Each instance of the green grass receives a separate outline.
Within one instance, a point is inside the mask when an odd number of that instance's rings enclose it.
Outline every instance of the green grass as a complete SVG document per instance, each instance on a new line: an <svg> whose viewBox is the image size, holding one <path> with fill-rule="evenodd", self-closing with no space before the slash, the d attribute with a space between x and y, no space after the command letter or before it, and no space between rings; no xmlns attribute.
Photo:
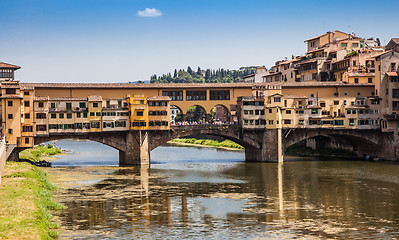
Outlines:
<svg viewBox="0 0 399 240"><path fill-rule="evenodd" d="M244 149L244 147L230 140L227 140L227 139L221 142L214 140L206 139L186 138L179 138L171 140L172 143L180 143L191 144L208 146L219 147L229 148L238 149Z"/></svg>
<svg viewBox="0 0 399 240"><path fill-rule="evenodd" d="M42 157L48 156L52 156L57 154L61 154L62 153L61 149L58 148L51 145L45 145L41 146L34 146L36 147L30 149L26 149L19 154L19 158L22 159L30 160L35 162L40 161Z"/></svg>
<svg viewBox="0 0 399 240"><path fill-rule="evenodd" d="M53 201L51 191L57 187L48 181L46 173L27 163L19 162L7 162L5 169L5 174L3 177L3 182L0 188L0 239L53 239L57 237L57 233L53 230L59 226L51 222L51 211L64 209L62 205Z"/></svg>

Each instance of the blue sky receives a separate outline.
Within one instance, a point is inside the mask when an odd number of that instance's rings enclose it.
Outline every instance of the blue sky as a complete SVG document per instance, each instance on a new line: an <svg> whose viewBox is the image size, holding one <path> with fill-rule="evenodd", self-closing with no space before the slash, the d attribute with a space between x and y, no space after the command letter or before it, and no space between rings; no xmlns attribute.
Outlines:
<svg viewBox="0 0 399 240"><path fill-rule="evenodd" d="M306 48L304 40L318 35L330 30L340 30L346 32L353 32L361 37L379 37L383 45L393 37L399 37L399 28L397 24L397 12L399 1L392 0L370 1L305 1L268 1L262 0L232 1L200 0L178 1L160 0L156 1L136 0L0 0L0 61L15 64L23 68L17 72L17 79L26 82L123 82L149 79L151 75L171 72L175 69L191 67L236 69L242 66L259 65L272 66L274 62L295 55L303 54ZM143 17L137 13L146 9L156 9L157 17Z"/></svg>

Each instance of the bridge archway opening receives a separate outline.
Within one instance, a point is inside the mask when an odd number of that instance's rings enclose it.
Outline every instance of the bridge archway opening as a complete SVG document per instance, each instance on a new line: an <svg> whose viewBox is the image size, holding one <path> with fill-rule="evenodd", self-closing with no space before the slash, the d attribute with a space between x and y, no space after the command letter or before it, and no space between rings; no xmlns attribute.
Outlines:
<svg viewBox="0 0 399 240"><path fill-rule="evenodd" d="M296 143L285 144L284 149L286 152L291 153L298 151L301 147L305 147L320 151L320 153L333 154L332 149L338 149L337 155L341 150L343 155L353 153L354 157L376 156L376 152L377 153L381 151L381 146L373 142L361 137L349 135L341 134L330 134L326 135L317 135L307 138L303 138L295 142Z"/></svg>
<svg viewBox="0 0 399 240"><path fill-rule="evenodd" d="M215 123L226 123L230 122L231 115L229 110L225 105L221 104L216 104L210 111L210 121L214 122Z"/></svg>
<svg viewBox="0 0 399 240"><path fill-rule="evenodd" d="M189 107L185 115L185 121L190 122L198 122L196 123L205 122L207 119L207 113L203 106L198 105L194 105L190 107Z"/></svg>
<svg viewBox="0 0 399 240"><path fill-rule="evenodd" d="M60 157L56 161L52 161L54 166L85 166L89 165L100 166L119 166L119 153L118 149L106 144L88 139L83 139L65 138L52 141L41 143L46 145L51 144L57 147L62 149L65 154Z"/></svg>
<svg viewBox="0 0 399 240"><path fill-rule="evenodd" d="M175 105L171 105L170 108L170 123L171 125L175 125L176 123L184 121L183 120L183 112L181 108L180 107Z"/></svg>

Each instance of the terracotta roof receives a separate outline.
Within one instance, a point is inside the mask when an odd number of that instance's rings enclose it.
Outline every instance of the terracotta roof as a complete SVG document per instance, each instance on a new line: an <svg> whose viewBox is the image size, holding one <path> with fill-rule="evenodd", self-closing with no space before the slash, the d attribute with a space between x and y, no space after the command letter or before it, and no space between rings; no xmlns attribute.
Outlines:
<svg viewBox="0 0 399 240"><path fill-rule="evenodd" d="M52 101L87 101L87 98L83 98L67 97L50 97L49 100Z"/></svg>
<svg viewBox="0 0 399 240"><path fill-rule="evenodd" d="M102 101L102 96L92 95L91 95L87 97L88 101Z"/></svg>
<svg viewBox="0 0 399 240"><path fill-rule="evenodd" d="M49 100L49 96L36 96L38 97L34 97L34 101L48 101Z"/></svg>
<svg viewBox="0 0 399 240"><path fill-rule="evenodd" d="M325 48L321 48L309 51L306 53L311 53L316 52L323 51L327 48L323 47Z"/></svg>
<svg viewBox="0 0 399 240"><path fill-rule="evenodd" d="M394 43L399 44L399 38L392 38L391 41L396 42Z"/></svg>
<svg viewBox="0 0 399 240"><path fill-rule="evenodd" d="M278 75L283 73L279 72L276 72L278 73L270 73L266 75L262 76L262 78L266 78L266 77Z"/></svg>
<svg viewBox="0 0 399 240"><path fill-rule="evenodd" d="M299 96L293 95L284 95L284 98L287 99L306 99L309 97L298 95Z"/></svg>
<svg viewBox="0 0 399 240"><path fill-rule="evenodd" d="M22 97L20 95L16 94L6 94L8 95L4 95L0 97L0 98L7 99L21 99Z"/></svg>
<svg viewBox="0 0 399 240"><path fill-rule="evenodd" d="M252 77L256 75L254 74L250 74L252 75L247 75L242 77L243 79L246 78Z"/></svg>
<svg viewBox="0 0 399 240"><path fill-rule="evenodd" d="M398 73L396 72L387 72L385 73L389 76L398 76Z"/></svg>
<svg viewBox="0 0 399 240"><path fill-rule="evenodd" d="M354 83L334 82L285 82L283 83L257 83L254 87L254 88L258 88L261 86L270 86L268 85L275 86L281 86L281 88L303 87L355 87L368 86L372 87L375 85L372 83L360 83L354 84Z"/></svg>
<svg viewBox="0 0 399 240"><path fill-rule="evenodd" d="M374 77L375 75L375 73L367 73L351 72L346 73L349 75L347 76L354 77Z"/></svg>
<svg viewBox="0 0 399 240"><path fill-rule="evenodd" d="M34 90L34 87L33 86L25 85L21 85L20 88L22 90Z"/></svg>
<svg viewBox="0 0 399 240"><path fill-rule="evenodd" d="M325 35L327 35L327 33L320 35L306 40L303 42L307 42L313 40L314 40L321 37Z"/></svg>
<svg viewBox="0 0 399 240"><path fill-rule="evenodd" d="M376 55L374 56L372 56L372 58L376 58L391 52L393 52L393 50L390 50Z"/></svg>
<svg viewBox="0 0 399 240"><path fill-rule="evenodd" d="M316 59L313 59L309 60L297 63L300 65L310 63L316 62L318 60Z"/></svg>
<svg viewBox="0 0 399 240"><path fill-rule="evenodd" d="M241 83L158 83L154 84L136 83L21 83L21 85L30 85L36 88L99 88L97 89L106 88L129 89L139 89L158 88L163 89L170 88L168 89L179 88L231 88L252 87L254 83L239 82Z"/></svg>
<svg viewBox="0 0 399 240"><path fill-rule="evenodd" d="M5 89L8 88L12 88L16 89L20 88L20 85L18 84L1 84L1 88Z"/></svg>
<svg viewBox="0 0 399 240"><path fill-rule="evenodd" d="M0 62L0 68L9 68L14 69L16 70L21 68L21 67L14 65L2 62Z"/></svg>
<svg viewBox="0 0 399 240"><path fill-rule="evenodd" d="M148 100L151 101L158 101L163 100L163 101L167 100L165 101L170 101L170 97L168 96L152 96L154 97L149 97Z"/></svg>

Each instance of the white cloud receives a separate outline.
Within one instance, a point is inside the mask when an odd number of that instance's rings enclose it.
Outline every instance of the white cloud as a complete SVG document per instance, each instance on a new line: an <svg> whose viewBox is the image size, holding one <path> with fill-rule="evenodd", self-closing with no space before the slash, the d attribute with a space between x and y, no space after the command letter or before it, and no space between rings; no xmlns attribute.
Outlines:
<svg viewBox="0 0 399 240"><path fill-rule="evenodd" d="M137 14L138 16L143 17L157 17L162 16L162 12L159 10L155 8L147 8L143 11L138 11Z"/></svg>

